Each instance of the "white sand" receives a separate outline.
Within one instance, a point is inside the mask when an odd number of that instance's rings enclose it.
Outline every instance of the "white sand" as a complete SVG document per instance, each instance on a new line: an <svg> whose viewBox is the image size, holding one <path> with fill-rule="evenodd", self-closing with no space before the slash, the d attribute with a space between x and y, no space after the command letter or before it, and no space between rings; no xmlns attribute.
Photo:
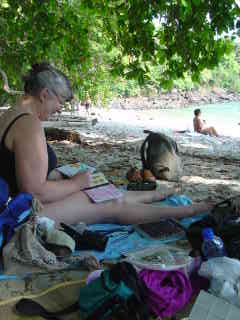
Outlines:
<svg viewBox="0 0 240 320"><path fill-rule="evenodd" d="M230 159L240 159L240 138L232 135L230 137L233 128L223 130L219 133L224 133L228 135L218 138L193 133L192 123L187 120L179 122L179 119L169 118L166 111L162 110L127 110L113 109L109 110L103 109L93 109L93 111L96 115L98 122L95 126L92 126L88 132L88 136L100 136L103 138L110 135L113 140L127 140L138 143L137 141L144 139L146 136L142 131L146 129L165 133L173 137L179 145L181 152L192 155L198 155L214 157L215 158L222 157ZM175 133L174 130L186 130L187 128L190 132L186 134ZM83 134L85 133L80 128L79 130ZM240 126L237 127L238 131L240 131Z"/></svg>

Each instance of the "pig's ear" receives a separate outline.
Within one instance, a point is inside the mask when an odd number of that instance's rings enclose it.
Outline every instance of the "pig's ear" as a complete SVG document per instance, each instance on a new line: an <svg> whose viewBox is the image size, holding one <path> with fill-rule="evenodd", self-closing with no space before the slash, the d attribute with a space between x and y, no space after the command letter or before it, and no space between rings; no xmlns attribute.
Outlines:
<svg viewBox="0 0 240 320"><path fill-rule="evenodd" d="M24 94L24 92L20 91L16 91L9 88L8 80L7 77L6 73L2 70L0 68L0 73L2 77L3 81L3 90L4 90L10 94Z"/></svg>

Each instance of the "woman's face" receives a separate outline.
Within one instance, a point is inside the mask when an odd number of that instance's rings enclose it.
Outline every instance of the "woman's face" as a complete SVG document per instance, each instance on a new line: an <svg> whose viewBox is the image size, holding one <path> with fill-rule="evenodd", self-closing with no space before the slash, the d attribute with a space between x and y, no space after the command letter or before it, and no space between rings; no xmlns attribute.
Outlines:
<svg viewBox="0 0 240 320"><path fill-rule="evenodd" d="M62 108L64 105L65 101L61 96L54 92L46 88L45 88L41 95L40 99L42 102L39 118L43 121L48 119L49 117L57 112L60 113Z"/></svg>

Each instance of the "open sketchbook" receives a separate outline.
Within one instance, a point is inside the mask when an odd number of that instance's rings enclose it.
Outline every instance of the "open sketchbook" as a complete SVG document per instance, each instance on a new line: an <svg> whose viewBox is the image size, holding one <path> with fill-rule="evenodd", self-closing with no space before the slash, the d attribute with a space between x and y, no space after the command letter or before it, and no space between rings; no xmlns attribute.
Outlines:
<svg viewBox="0 0 240 320"><path fill-rule="evenodd" d="M99 203L115 199L118 199L122 197L123 196L123 192L116 188L113 184L109 183L106 184L90 188L85 189L84 191L90 198L94 203Z"/></svg>
<svg viewBox="0 0 240 320"><path fill-rule="evenodd" d="M56 168L56 170L57 170L65 176L67 177L71 177L78 173L79 172L85 172L88 170L91 172L89 173L94 173L96 170L97 169L93 167L81 162L77 162L72 164L67 164Z"/></svg>
<svg viewBox="0 0 240 320"><path fill-rule="evenodd" d="M65 176L70 178L79 172L85 172L89 170L91 174L90 184L89 187L83 190L93 202L98 203L107 201L120 198L123 196L123 193L107 180L103 173L97 172L95 168L80 162L72 164L68 164L57 168L57 170Z"/></svg>

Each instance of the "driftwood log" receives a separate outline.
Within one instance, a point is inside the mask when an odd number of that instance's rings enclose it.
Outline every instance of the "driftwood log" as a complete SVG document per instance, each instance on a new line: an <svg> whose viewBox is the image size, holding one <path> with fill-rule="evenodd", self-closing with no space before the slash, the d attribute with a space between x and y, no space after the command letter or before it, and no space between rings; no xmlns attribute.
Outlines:
<svg viewBox="0 0 240 320"><path fill-rule="evenodd" d="M47 127L48 128L44 128L45 133L48 141L58 141L67 140L76 143L81 144L81 140L78 132L70 130L60 129L59 128Z"/></svg>

